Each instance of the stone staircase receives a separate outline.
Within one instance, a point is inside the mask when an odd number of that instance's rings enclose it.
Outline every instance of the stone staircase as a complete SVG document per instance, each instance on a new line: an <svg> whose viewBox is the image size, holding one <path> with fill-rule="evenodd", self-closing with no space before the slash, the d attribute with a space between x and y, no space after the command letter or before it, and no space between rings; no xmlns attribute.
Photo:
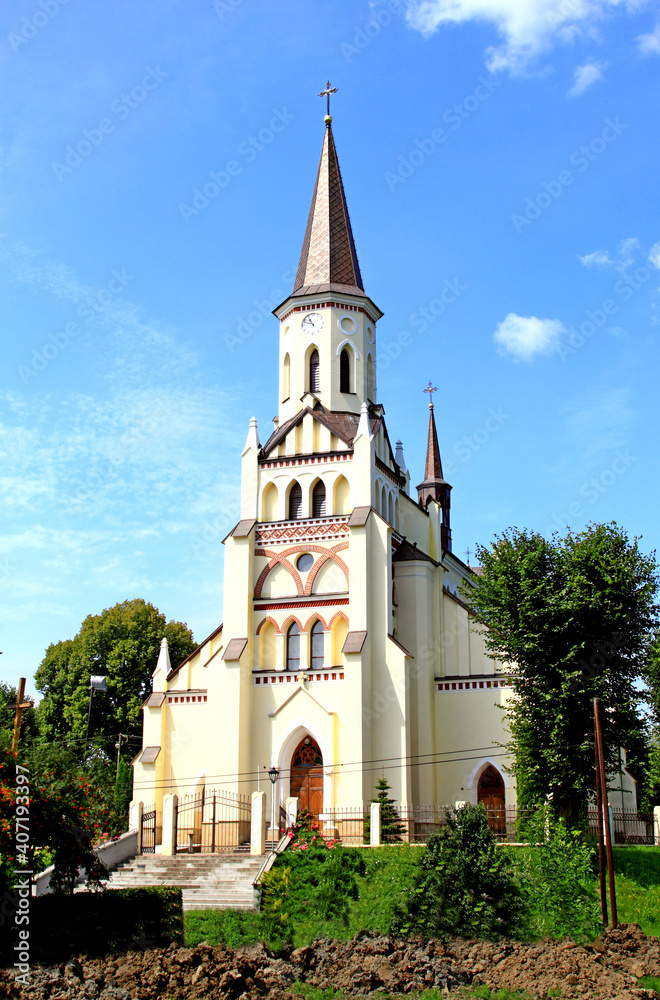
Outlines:
<svg viewBox="0 0 660 1000"><path fill-rule="evenodd" d="M257 910L257 895L252 884L264 860L264 856L252 856L244 854L226 854L206 855L184 854L171 857L150 855L139 855L119 866L109 877L106 883L108 889L151 886L172 886L182 889L183 910L206 909L226 909Z"/></svg>

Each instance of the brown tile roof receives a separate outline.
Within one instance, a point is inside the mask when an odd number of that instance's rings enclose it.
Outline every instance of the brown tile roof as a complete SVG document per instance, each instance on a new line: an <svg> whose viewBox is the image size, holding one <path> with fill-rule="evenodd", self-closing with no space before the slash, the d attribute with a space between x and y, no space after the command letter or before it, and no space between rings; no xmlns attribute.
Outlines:
<svg viewBox="0 0 660 1000"><path fill-rule="evenodd" d="M279 443L283 441L291 429L301 422L305 415L310 413L350 448L352 444L357 431L360 415L348 412L330 412L325 410L321 404L317 403L314 407L307 406L275 430L263 447L261 453L261 457L267 457ZM370 414L370 428L372 434L376 432L383 421L382 415Z"/></svg>
<svg viewBox="0 0 660 1000"><path fill-rule="evenodd" d="M439 563L416 546L404 539L392 558L393 562L423 561L432 563L437 566Z"/></svg>
<svg viewBox="0 0 660 1000"><path fill-rule="evenodd" d="M355 653L359 653L362 649L367 636L367 631L357 630L348 632L342 648L342 653L346 654Z"/></svg>
<svg viewBox="0 0 660 1000"><path fill-rule="evenodd" d="M226 661L235 661L239 660L248 643L248 638L235 638L230 640L221 658Z"/></svg>
<svg viewBox="0 0 660 1000"><path fill-rule="evenodd" d="M340 291L359 294L364 292L331 125L327 125L297 274L293 291L293 295L330 291Z"/></svg>
<svg viewBox="0 0 660 1000"><path fill-rule="evenodd" d="M365 525L372 511L372 506L359 506L354 508L347 522L349 527L360 527Z"/></svg>
<svg viewBox="0 0 660 1000"><path fill-rule="evenodd" d="M185 664L189 662L202 648L207 643L216 637L223 630L223 624L221 623L218 627L197 646L182 662L175 667L171 669L166 679L168 682L174 678Z"/></svg>

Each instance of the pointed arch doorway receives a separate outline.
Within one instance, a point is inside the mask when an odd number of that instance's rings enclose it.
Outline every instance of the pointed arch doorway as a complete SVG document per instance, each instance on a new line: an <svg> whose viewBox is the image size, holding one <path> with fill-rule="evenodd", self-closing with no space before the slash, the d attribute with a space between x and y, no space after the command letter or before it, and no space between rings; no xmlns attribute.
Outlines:
<svg viewBox="0 0 660 1000"><path fill-rule="evenodd" d="M315 740L309 736L305 736L300 742L294 751L291 761L290 784L290 795L299 799L299 811L308 810L318 819L323 807L323 759L321 751Z"/></svg>
<svg viewBox="0 0 660 1000"><path fill-rule="evenodd" d="M478 781L477 796L478 802L483 804L487 812L490 829L497 835L506 833L505 788L502 776L493 765L488 765L482 773Z"/></svg>

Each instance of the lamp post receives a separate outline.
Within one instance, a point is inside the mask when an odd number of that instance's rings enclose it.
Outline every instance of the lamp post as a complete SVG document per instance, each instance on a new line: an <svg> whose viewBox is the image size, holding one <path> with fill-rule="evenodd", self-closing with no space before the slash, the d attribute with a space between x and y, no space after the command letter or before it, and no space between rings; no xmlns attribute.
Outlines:
<svg viewBox="0 0 660 1000"><path fill-rule="evenodd" d="M88 713L87 726L85 744L85 758L86 760L88 746L91 716L93 694L95 690L102 692L107 693L107 680L105 675L90 675L90 697Z"/></svg>
<svg viewBox="0 0 660 1000"><path fill-rule="evenodd" d="M273 850L275 846L274 834L275 828L275 787L279 777L279 769L272 765L268 772L268 774L272 784L271 801L271 831Z"/></svg>

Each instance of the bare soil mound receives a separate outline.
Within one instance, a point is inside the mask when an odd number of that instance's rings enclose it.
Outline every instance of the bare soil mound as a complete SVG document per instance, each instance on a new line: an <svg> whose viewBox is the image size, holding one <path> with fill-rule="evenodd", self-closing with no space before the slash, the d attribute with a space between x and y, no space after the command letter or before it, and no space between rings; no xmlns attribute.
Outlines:
<svg viewBox="0 0 660 1000"><path fill-rule="evenodd" d="M33 969L29 987L17 986L9 975L0 973L0 1000L156 1000L162 996L185 1000L196 998L293 1000L292 987L296 979L317 987L340 989L353 996L365 996L375 992L410 993L434 987L451 992L466 984L524 990L539 1000L548 1000L559 991L562 1000L593 998L599 1000L647 1000L660 997L660 993L639 988L636 981L643 975L660 975L660 944L657 938L647 938L635 924L608 931L590 946L577 946L572 942L543 941L531 946L505 940L496 944L480 941L453 940L446 946L437 941L399 940L363 933L350 942L321 940L282 957L273 957L261 946L233 950L201 944L193 949L177 947L130 952L101 959L78 958L58 968Z"/></svg>

